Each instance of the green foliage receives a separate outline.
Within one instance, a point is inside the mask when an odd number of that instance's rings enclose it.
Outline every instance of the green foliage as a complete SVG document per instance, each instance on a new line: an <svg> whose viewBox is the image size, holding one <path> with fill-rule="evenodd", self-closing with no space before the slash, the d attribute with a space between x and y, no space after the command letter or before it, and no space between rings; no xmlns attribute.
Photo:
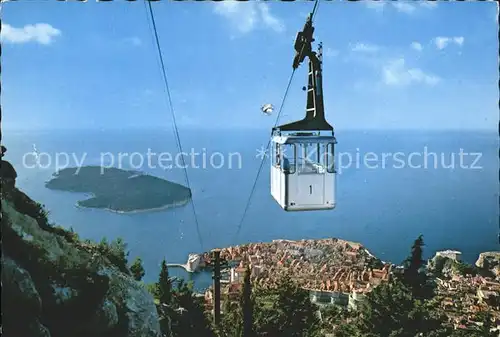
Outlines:
<svg viewBox="0 0 500 337"><path fill-rule="evenodd" d="M460 261L456 261L453 265L453 270L464 276L469 275L475 276L479 274L479 270L476 266L465 263Z"/></svg>
<svg viewBox="0 0 500 337"><path fill-rule="evenodd" d="M382 261L376 258L370 258L367 262L367 268L370 269L379 269L383 268L384 265Z"/></svg>
<svg viewBox="0 0 500 337"><path fill-rule="evenodd" d="M327 305L329 306L320 307L320 309L322 320L322 330L327 333L332 332L338 324L342 322L346 322L350 315L349 311L345 308L340 306L334 305Z"/></svg>
<svg viewBox="0 0 500 337"><path fill-rule="evenodd" d="M160 317L160 322L163 334L174 337L193 336L213 336L210 325L204 313L204 306L203 302L193 296L192 284L186 284L182 279L178 284L176 288L173 288L172 281L169 276L167 264L165 259L162 260L158 281L152 290L158 300L158 310Z"/></svg>
<svg viewBox="0 0 500 337"><path fill-rule="evenodd" d="M265 335L279 337L310 337L319 335L320 323L317 314L318 308L310 302L309 292L298 287L287 274L279 280L276 290L266 291L261 292L257 298L257 303L255 314L255 318L256 332L260 335Z"/></svg>
<svg viewBox="0 0 500 337"><path fill-rule="evenodd" d="M157 296L160 303L163 304L170 305L172 301L172 284L169 275L167 264L165 259L163 259L161 264L161 268L157 285L157 292L158 290Z"/></svg>
<svg viewBox="0 0 500 337"><path fill-rule="evenodd" d="M34 218L38 220L43 222L43 223L47 224L49 223L49 219L50 211L46 210L44 205L37 203L36 203L38 210L38 211Z"/></svg>
<svg viewBox="0 0 500 337"><path fill-rule="evenodd" d="M437 276L442 277L443 275L443 271L449 266L451 262L448 258L441 256L436 256L430 261L429 266L432 271L433 274Z"/></svg>
<svg viewBox="0 0 500 337"><path fill-rule="evenodd" d="M244 277L242 290L238 301L234 301L227 299L224 302L223 313L221 323L223 336L232 337L255 337L256 335L254 321L255 298L252 293L251 272L248 266L247 266Z"/></svg>
<svg viewBox="0 0 500 337"><path fill-rule="evenodd" d="M80 242L80 240L79 236L76 232L75 233L73 227L68 230L60 226L52 226L50 230L49 231L55 234L65 238L68 242L72 243L76 243Z"/></svg>
<svg viewBox="0 0 500 337"><path fill-rule="evenodd" d="M171 305L171 282L169 278L167 264L164 258L162 262L158 282L151 284L147 284L146 288L154 297L157 305L157 309L159 316L159 321L161 330L164 337L173 337L172 326L171 318L173 313Z"/></svg>
<svg viewBox="0 0 500 337"><path fill-rule="evenodd" d="M204 310L204 299L194 296L192 283L185 283L182 279L177 283L177 287L173 290L172 305L173 312L171 317L172 321L172 328L173 336L180 337L188 336L211 337L215 337L215 335L211 328L211 324Z"/></svg>
<svg viewBox="0 0 500 337"><path fill-rule="evenodd" d="M365 332L369 331L381 336L389 336L392 331L397 330L401 327L401 316L408 313L413 303L411 294L403 284L397 282L393 284L382 284L377 287L367 296L366 300L361 306L362 317L358 321L356 325L361 331Z"/></svg>
<svg viewBox="0 0 500 337"><path fill-rule="evenodd" d="M50 228L49 222L49 218L50 212L45 209L45 205L43 205L30 199L27 195L15 187L14 189L9 191L9 193L3 194L2 197L11 202L16 210L21 213L30 217L36 220L40 227L44 229Z"/></svg>
<svg viewBox="0 0 500 337"><path fill-rule="evenodd" d="M104 256L123 273L130 274L127 264L128 264L128 258L129 252L125 250L127 246L122 238L118 238L110 243L108 243L107 239L103 238L97 246L97 251Z"/></svg>
<svg viewBox="0 0 500 337"><path fill-rule="evenodd" d="M28 216L36 220L40 228L49 232L65 238L69 243L77 243L81 240L72 227L68 230L60 226L56 226L49 223L50 210L49 212L44 205L34 201L21 191L16 188L9 192L9 194L5 196L5 199L13 203L14 208L20 213Z"/></svg>
<svg viewBox="0 0 500 337"><path fill-rule="evenodd" d="M422 234L415 241L412 247L411 254L405 261L405 268L403 277L395 279L388 283L384 283L376 287L367 295L365 301L359 306L359 313L349 325L341 325L335 332L335 336L355 336L406 337L422 336L435 337L448 337L452 334L452 330L446 323L446 317L440 314L436 307L436 302L432 301L433 295L433 287L424 271L423 248L424 244ZM442 269L442 265L434 266Z"/></svg>
<svg viewBox="0 0 500 337"><path fill-rule="evenodd" d="M404 265L405 267L402 282L411 290L413 298L418 299L429 299L433 297L433 292L432 285L428 282L428 278L425 271L425 262L423 259L423 248L424 246L423 235L420 235L414 242L412 247L410 256L405 260Z"/></svg>
<svg viewBox="0 0 500 337"><path fill-rule="evenodd" d="M8 215L2 211L2 218L3 252L22 267L29 271L43 304L42 316L38 318L51 332L52 336L71 336L80 337L86 335L80 330L81 326L75 325L75 316L77 312L82 323L93 314L109 288L108 277L99 275L97 265L93 265L90 260L85 260L85 253L81 256L79 260L72 256L61 255L58 260L50 260L45 249L35 244L26 244L20 236L11 228ZM53 285L78 290L79 296L70 298L63 304L56 303ZM29 321L31 315L26 311L20 314L24 319L20 321ZM19 317L11 317L4 318L19 320ZM4 322L5 326L12 326L12 322L8 323Z"/></svg>
<svg viewBox="0 0 500 337"><path fill-rule="evenodd" d="M158 302L157 308L159 313L162 332L165 336L178 337L196 336L203 337L216 337L210 326L210 322L205 314L203 300L194 296L192 283L185 283L182 279L178 282L177 287L173 287L172 281L169 276L167 264L164 258L161 264L161 268L157 284L147 286L155 296Z"/></svg>
<svg viewBox="0 0 500 337"><path fill-rule="evenodd" d="M136 257L136 258L130 268L132 275L136 281L141 281L145 274L145 271L142 264L142 260L140 257Z"/></svg>
<svg viewBox="0 0 500 337"><path fill-rule="evenodd" d="M498 332L492 332L491 329L494 328L493 319L494 318L491 312L486 311L482 311L477 314L476 317L482 324L482 325L475 334L474 336L491 337L498 337ZM474 334L470 334L471 337Z"/></svg>
<svg viewBox="0 0 500 337"><path fill-rule="evenodd" d="M336 332L336 336L366 336L369 334L382 337L388 336L409 337L414 337L421 333L425 336L429 335L446 337L450 335L450 330L444 327L445 319L437 314L434 308L430 307L429 303L414 299L411 288L407 287L404 283L397 280L393 282L381 284L371 291L359 308L360 312L352 324L348 327L343 327Z"/></svg>
<svg viewBox="0 0 500 337"><path fill-rule="evenodd" d="M233 301L226 300L223 304L224 306L222 310L223 313L221 321L222 330L221 333L222 336L233 337L238 337L242 336L243 330L243 323L242 312L241 308L240 303Z"/></svg>
<svg viewBox="0 0 500 337"><path fill-rule="evenodd" d="M144 284L145 289L157 300L157 299L158 290L157 283L147 283L149 284Z"/></svg>
<svg viewBox="0 0 500 337"><path fill-rule="evenodd" d="M22 305L9 307L10 315L4 315L4 326L20 335L38 335L38 332L26 331L32 321L37 320L49 329L53 337L63 336L87 337L86 325L101 304L111 285L108 276L99 274L100 267L106 258L121 267L122 271L127 272L125 246L123 240L119 239L109 245L104 241L100 246L88 240L81 241L72 228L68 230L62 227L49 224L49 213L44 206L32 200L25 194L14 187L7 195L2 193L2 205L5 201L9 206L7 211L2 210L1 224L3 239L2 253L9 257L29 272L43 304L43 311L24 310ZM17 213L23 214L35 220L42 231L54 234L53 238L43 233L31 241L25 240L12 227L10 216L22 219ZM51 254L50 245L56 241L56 251L62 248L63 253ZM19 298L6 298L7 303L15 303ZM28 222L26 230L34 230ZM92 255L98 250L105 254ZM55 294L60 291L61 297ZM110 332L109 337L116 331ZM60 297L65 299L60 302Z"/></svg>

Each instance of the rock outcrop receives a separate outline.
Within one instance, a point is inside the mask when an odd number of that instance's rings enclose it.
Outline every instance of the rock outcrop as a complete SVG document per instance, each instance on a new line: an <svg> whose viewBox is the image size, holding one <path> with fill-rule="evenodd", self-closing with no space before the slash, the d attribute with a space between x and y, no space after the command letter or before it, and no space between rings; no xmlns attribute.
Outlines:
<svg viewBox="0 0 500 337"><path fill-rule="evenodd" d="M17 172L16 171L10 162L3 159L7 150L5 146L1 145L0 154L0 181L2 185L2 188L6 188L10 189L14 187L17 176Z"/></svg>
<svg viewBox="0 0 500 337"><path fill-rule="evenodd" d="M439 254L438 251L433 258L428 261L427 267L429 271L437 275L442 275L446 277L450 277L454 274L456 270L456 266L458 262L457 260L446 255Z"/></svg>
<svg viewBox="0 0 500 337"><path fill-rule="evenodd" d="M437 252L433 258L428 261L427 267L429 271L436 275L448 277L452 277L454 275L474 275L479 274L483 276L493 277L500 281L500 252L488 252L480 253L480 254L474 266L463 262L453 254L453 251L445 251L443 252Z"/></svg>
<svg viewBox="0 0 500 337"><path fill-rule="evenodd" d="M477 267L482 269L487 270L493 273L497 279L500 278L500 252L485 252L480 254L478 259L475 264Z"/></svg>
<svg viewBox="0 0 500 337"><path fill-rule="evenodd" d="M38 204L14 187L9 193L3 193L1 203L3 245L2 266L2 286L3 336L28 337L157 337L161 336L158 313L152 297L143 285L134 280L126 268L114 264L111 258L98 251L96 244L81 241L72 237L72 233L48 224L46 214Z"/></svg>

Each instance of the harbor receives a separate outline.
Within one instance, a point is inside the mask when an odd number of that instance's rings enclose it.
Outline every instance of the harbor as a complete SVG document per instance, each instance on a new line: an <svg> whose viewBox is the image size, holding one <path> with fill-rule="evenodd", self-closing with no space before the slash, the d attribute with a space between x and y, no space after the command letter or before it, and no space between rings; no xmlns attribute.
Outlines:
<svg viewBox="0 0 500 337"><path fill-rule="evenodd" d="M188 255L188 258L185 264L175 264L177 263L167 264L168 269L169 268L183 268L186 272L190 273L194 273L198 271L202 268L206 266L205 260L201 258L204 256L200 254L195 254L193 253Z"/></svg>

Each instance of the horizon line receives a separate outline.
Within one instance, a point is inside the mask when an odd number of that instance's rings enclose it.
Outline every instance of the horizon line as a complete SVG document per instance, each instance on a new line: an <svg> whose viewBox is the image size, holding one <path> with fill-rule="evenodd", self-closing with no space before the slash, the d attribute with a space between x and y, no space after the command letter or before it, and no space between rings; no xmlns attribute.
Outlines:
<svg viewBox="0 0 500 337"><path fill-rule="evenodd" d="M46 127L32 128L2 127L2 133L17 132L57 131L118 131L122 130L133 131L147 130L168 131L172 131L171 126L135 126L113 127L105 127L99 126L97 127ZM393 127L383 128L370 127L362 128L355 127L337 128L333 127L335 132L353 131L362 132L393 131L426 132L460 131L461 132L500 132L498 124L490 128L462 128L454 127L432 128L417 128L403 127L397 128ZM221 130L226 131L235 131L239 130L250 131L269 131L270 127L240 126L227 126L211 127L188 125L179 125L178 128L186 129L207 131L212 130L217 131Z"/></svg>

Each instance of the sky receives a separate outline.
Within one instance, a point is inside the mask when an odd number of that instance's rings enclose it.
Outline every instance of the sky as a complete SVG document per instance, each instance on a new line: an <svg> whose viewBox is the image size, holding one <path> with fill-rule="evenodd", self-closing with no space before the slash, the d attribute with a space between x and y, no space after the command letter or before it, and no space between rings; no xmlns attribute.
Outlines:
<svg viewBox="0 0 500 337"><path fill-rule="evenodd" d="M321 1L314 21L316 42L323 42L323 82L326 116L335 129L469 129L498 130L498 39L497 4L493 2L378 2L366 1L353 3ZM83 3L34 0L22 0L2 4L2 125L3 129L172 127L172 119L148 11L143 1L87 2ZM293 45L297 31L302 29L307 14L312 10L313 2L305 1L290 2L254 1L239 3L232 1L215 2L171 1L152 3L165 63L175 116L179 126L205 128L249 128L270 129L274 123L291 73L294 54ZM306 96L302 88L308 79L306 62L295 73L280 119L282 123L300 119L305 115ZM264 115L260 109L267 102L276 107L272 116Z"/></svg>

